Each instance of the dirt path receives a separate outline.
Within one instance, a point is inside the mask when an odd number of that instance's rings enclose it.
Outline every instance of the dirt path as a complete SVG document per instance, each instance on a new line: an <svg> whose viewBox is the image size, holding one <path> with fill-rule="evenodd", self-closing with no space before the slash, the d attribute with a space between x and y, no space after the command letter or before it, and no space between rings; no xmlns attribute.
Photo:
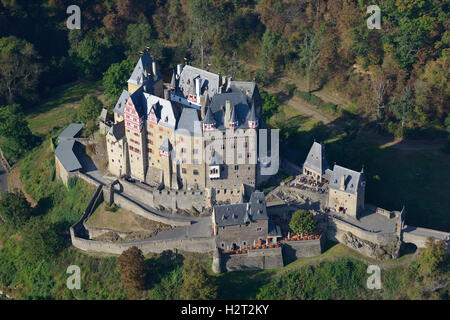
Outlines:
<svg viewBox="0 0 450 320"><path fill-rule="evenodd" d="M23 187L22 183L20 179L20 167L16 166L14 166L9 176L9 188L11 191L15 189L21 190L24 194L27 200L33 208L37 205L37 203L30 195L26 193Z"/></svg>
<svg viewBox="0 0 450 320"><path fill-rule="evenodd" d="M390 147L404 151L416 151L429 150L438 151L442 146L442 142L440 141L436 142L422 141L406 141L401 138L395 138L394 140L386 143L385 143L379 147L382 148L386 148Z"/></svg>
<svg viewBox="0 0 450 320"><path fill-rule="evenodd" d="M289 95L286 89L286 85L278 83L278 86L272 86L264 88L270 93L275 95L279 98L281 103L289 105L306 115L313 118L326 124L336 119L337 118L327 114L320 113L315 106L312 105L300 98L293 94Z"/></svg>
<svg viewBox="0 0 450 320"><path fill-rule="evenodd" d="M308 103L302 99L294 95L288 95L287 90L288 85L293 85L297 88L303 91L306 90L305 86L299 81L288 76L284 76L277 79L274 84L263 88L272 94L278 96L283 104L287 104L293 107L302 113L326 124L336 119L337 118L327 114L320 113L315 106ZM336 97L332 97L321 90L313 93L325 101L337 104L345 104ZM253 71L262 67L254 64L245 63L246 67Z"/></svg>

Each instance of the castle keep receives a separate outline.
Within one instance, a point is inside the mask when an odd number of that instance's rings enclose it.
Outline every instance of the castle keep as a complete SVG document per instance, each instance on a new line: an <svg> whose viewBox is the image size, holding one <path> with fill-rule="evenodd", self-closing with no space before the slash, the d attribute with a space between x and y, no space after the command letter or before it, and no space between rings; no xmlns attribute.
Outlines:
<svg viewBox="0 0 450 320"><path fill-rule="evenodd" d="M155 60L147 52L142 54L128 82L128 91L124 90L114 107L114 124L106 135L109 171L117 177L128 176L152 186L163 187L170 190L205 190L208 199L236 202L243 192L251 193L261 181L257 156L257 129L264 125L261 116L261 100L255 83L237 81L187 65L178 65L169 84L164 88L161 75L157 68Z"/></svg>

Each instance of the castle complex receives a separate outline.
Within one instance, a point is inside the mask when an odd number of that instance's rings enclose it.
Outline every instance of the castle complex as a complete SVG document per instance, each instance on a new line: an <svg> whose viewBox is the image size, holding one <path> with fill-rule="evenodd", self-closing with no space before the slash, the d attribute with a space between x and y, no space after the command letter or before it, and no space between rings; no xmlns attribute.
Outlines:
<svg viewBox="0 0 450 320"><path fill-rule="evenodd" d="M256 84L252 82L241 82L187 65L178 65L172 76L170 85L164 85L154 59L147 52L142 54L128 82L128 91L124 90L114 109L114 124L106 135L109 171L117 177L128 176L152 186L164 187L169 190L205 190L208 198L224 201L230 200L236 202L243 192L250 193L259 185L263 178L259 173L260 165L257 160L257 129L264 125L261 116L261 101Z"/></svg>
<svg viewBox="0 0 450 320"><path fill-rule="evenodd" d="M325 158L325 146L315 141L301 167L283 160L284 170L293 177L270 190L263 193L257 190L269 176L261 173L274 164L263 155L256 152L265 141L259 138L258 130L266 128L261 116L262 103L255 83L234 81L216 74L187 65L178 65L172 75L170 83L164 83L155 61L148 53L143 52L128 81L128 90L123 91L115 106L113 124L106 122L106 114L102 115L107 149L109 175L90 167L81 144L87 142L79 138L83 124L71 124L60 134L55 152L56 173L66 184L71 177L78 177L98 187L82 218L70 230L73 245L83 250L119 254L131 246L136 246L146 253L175 249L213 254L213 272L278 268L296 259L320 255L326 239L340 242L367 256L378 259L390 259L398 257L402 243L413 243L420 248L425 247L426 239L431 236L444 241L450 251L450 234L436 230L407 226L405 222L405 210L391 211L365 203L366 178L363 170L358 172L335 164L332 168ZM147 239L132 241L102 240L97 238L111 232L122 238L121 234L108 229L89 226L85 223L96 207L103 200L150 220L170 226L170 230L161 231ZM293 213L300 209L312 210L317 228L312 234L292 232L289 223Z"/></svg>

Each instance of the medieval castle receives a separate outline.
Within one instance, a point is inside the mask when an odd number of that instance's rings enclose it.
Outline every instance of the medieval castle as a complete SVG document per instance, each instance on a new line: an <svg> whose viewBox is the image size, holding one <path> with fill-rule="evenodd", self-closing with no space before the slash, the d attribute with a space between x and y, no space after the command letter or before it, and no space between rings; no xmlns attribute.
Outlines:
<svg viewBox="0 0 450 320"><path fill-rule="evenodd" d="M109 171L117 177L130 177L152 186L157 186L172 190L205 190L208 196L221 201L237 201L243 192L252 192L262 180L256 155L257 142L257 129L264 125L261 116L261 100L255 83L237 81L187 65L179 65L173 75L169 86L163 84L162 76L158 70L154 59L146 51L141 56L128 82L128 91L124 90L114 109L114 124L106 135Z"/></svg>
<svg viewBox="0 0 450 320"><path fill-rule="evenodd" d="M368 256L379 259L397 258L402 243L412 243L423 249L428 237L444 240L450 251L450 233L405 225L405 210L395 211L387 210L365 203L366 178L363 170L358 172L338 165L330 167L325 156L324 145L314 142L303 164L299 166L283 161L285 170L290 167L291 180L281 183L268 193L256 190L270 177L265 169L270 168L275 160L258 153L265 141L259 137L259 130L267 128L261 117L262 102L255 83L237 81L187 65L178 65L169 83L164 83L154 59L147 52L142 54L128 81L128 90L124 90L114 108L114 120L104 127L107 151L109 173L105 174L87 165L87 158L81 146L85 141L79 137L83 124L70 124L59 136L55 156L57 174L66 184L69 178L76 176L96 186L97 190L82 217L70 230L73 246L84 250L119 254L131 246L138 246L144 253L161 251L174 248L194 252L213 252L213 268L215 272L272 268L278 268L291 260L321 254L325 238L340 242ZM148 239L125 242L98 240L97 237L112 230L89 227L85 222L103 200L148 219L171 226L171 230L163 231ZM293 234L288 222L293 212L299 209L313 210L318 230L313 234ZM105 125L106 109L101 117ZM191 213L183 216L183 210Z"/></svg>

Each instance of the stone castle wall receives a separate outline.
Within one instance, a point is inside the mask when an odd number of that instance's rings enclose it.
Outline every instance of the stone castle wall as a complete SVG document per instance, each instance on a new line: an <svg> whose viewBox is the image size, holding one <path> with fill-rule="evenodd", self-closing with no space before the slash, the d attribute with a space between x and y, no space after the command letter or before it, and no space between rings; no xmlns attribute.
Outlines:
<svg viewBox="0 0 450 320"><path fill-rule="evenodd" d="M256 250L250 250L245 254L237 254L215 255L214 259L218 259L218 261L212 263L218 263L220 264L221 271L236 271L255 270L270 269L279 268L283 267L283 262L282 251L281 247L277 248L273 248Z"/></svg>
<svg viewBox="0 0 450 320"><path fill-rule="evenodd" d="M326 231L327 238L334 241L341 243L357 251L366 256L382 260L397 258L399 253L401 241L395 232L391 233L374 233L363 229L351 224L329 216L328 221L324 224L323 222L321 225Z"/></svg>
<svg viewBox="0 0 450 320"><path fill-rule="evenodd" d="M326 237L322 236L318 239L310 240L292 241L284 242L282 245L283 252L283 256L285 263L289 263L298 259L306 258L316 256L321 254Z"/></svg>

